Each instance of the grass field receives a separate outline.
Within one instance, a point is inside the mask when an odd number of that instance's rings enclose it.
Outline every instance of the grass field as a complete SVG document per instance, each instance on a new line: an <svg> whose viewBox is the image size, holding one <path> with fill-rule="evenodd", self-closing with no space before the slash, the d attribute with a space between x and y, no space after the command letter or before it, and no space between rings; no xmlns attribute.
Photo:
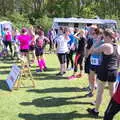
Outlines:
<svg viewBox="0 0 120 120"><path fill-rule="evenodd" d="M1 60L0 63L0 120L97 120L102 120L103 115L109 101L109 96L107 88L105 89L103 102L100 108L100 116L99 118L95 118L87 113L86 110L89 107L94 107L89 104L94 100L95 100L95 97L91 98L84 96L88 93L83 88L88 86L88 81L86 75L79 79L74 80L70 81L65 78L73 73L69 71L63 78L58 77L57 78L55 74L58 72L59 64L56 55L50 54L52 55L46 55L48 70L47 72L37 73L35 71L36 68L34 64L31 69L36 86L35 88L31 88L31 81L24 82L26 87L15 90L11 92L8 90L6 85L5 80L11 68L12 64L16 63L15 62L14 60ZM114 120L120 120L120 113L116 115Z"/></svg>

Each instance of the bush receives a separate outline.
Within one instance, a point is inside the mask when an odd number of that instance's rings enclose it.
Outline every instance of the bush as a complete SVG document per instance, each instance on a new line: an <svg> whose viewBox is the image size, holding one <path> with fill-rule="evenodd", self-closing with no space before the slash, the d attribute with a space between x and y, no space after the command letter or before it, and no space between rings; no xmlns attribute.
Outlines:
<svg viewBox="0 0 120 120"><path fill-rule="evenodd" d="M13 23L13 27L19 29L19 30L24 26L25 27L29 27L30 25L29 19L28 16L22 15L18 13L14 13L9 16L7 17L0 17L1 22L2 21L4 20L11 21ZM46 32L51 28L52 24L52 18L46 17L48 16L44 16L42 17L37 19L33 19L35 20L35 25L40 25L42 28L43 26L43 28L45 31Z"/></svg>
<svg viewBox="0 0 120 120"><path fill-rule="evenodd" d="M13 14L9 16L8 16L10 20L13 24L15 28L21 29L23 26L27 27L31 26L30 25L28 18L23 15L22 15L18 13L15 13Z"/></svg>
<svg viewBox="0 0 120 120"><path fill-rule="evenodd" d="M0 16L0 21L10 21L8 17L6 17Z"/></svg>

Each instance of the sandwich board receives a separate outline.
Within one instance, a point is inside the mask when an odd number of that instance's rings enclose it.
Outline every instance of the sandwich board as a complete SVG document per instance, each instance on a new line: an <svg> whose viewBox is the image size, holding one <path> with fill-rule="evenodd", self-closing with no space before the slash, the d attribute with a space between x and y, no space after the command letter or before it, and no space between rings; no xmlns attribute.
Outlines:
<svg viewBox="0 0 120 120"><path fill-rule="evenodd" d="M20 74L20 69L15 63L12 67L12 68L6 80L6 82L8 86L9 89L12 90L13 90L15 84Z"/></svg>

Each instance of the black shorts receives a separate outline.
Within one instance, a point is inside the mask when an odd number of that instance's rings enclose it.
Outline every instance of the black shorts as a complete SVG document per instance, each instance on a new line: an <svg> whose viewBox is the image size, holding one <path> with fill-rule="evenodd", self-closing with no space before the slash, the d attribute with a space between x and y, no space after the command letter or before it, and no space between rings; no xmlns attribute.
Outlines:
<svg viewBox="0 0 120 120"><path fill-rule="evenodd" d="M27 49L21 49L20 52L29 52L29 50Z"/></svg>
<svg viewBox="0 0 120 120"><path fill-rule="evenodd" d="M110 82L115 82L116 80L117 74L117 70L107 70L101 69L99 68L97 72L97 78L102 81L107 82L107 81Z"/></svg>
<svg viewBox="0 0 120 120"><path fill-rule="evenodd" d="M58 53L58 55L57 53L60 64L62 64L66 63L67 60L66 55L68 54L64 53Z"/></svg>
<svg viewBox="0 0 120 120"><path fill-rule="evenodd" d="M38 56L42 56L43 54L43 48L39 47L35 47L35 55Z"/></svg>
<svg viewBox="0 0 120 120"><path fill-rule="evenodd" d="M97 73L99 68L99 66L94 65L90 64L90 70L94 71L97 75Z"/></svg>
<svg viewBox="0 0 120 120"><path fill-rule="evenodd" d="M84 67L85 73L89 74L90 70L90 56L86 58L85 61L85 65L84 63L85 66Z"/></svg>

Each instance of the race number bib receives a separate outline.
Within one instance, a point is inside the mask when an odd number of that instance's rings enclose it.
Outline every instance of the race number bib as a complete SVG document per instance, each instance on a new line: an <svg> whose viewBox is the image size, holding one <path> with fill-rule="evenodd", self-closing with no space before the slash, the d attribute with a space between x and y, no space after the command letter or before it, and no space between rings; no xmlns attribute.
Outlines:
<svg viewBox="0 0 120 120"><path fill-rule="evenodd" d="M92 57L91 55L90 62L92 65L97 65L95 66L101 65L101 56L93 55Z"/></svg>

